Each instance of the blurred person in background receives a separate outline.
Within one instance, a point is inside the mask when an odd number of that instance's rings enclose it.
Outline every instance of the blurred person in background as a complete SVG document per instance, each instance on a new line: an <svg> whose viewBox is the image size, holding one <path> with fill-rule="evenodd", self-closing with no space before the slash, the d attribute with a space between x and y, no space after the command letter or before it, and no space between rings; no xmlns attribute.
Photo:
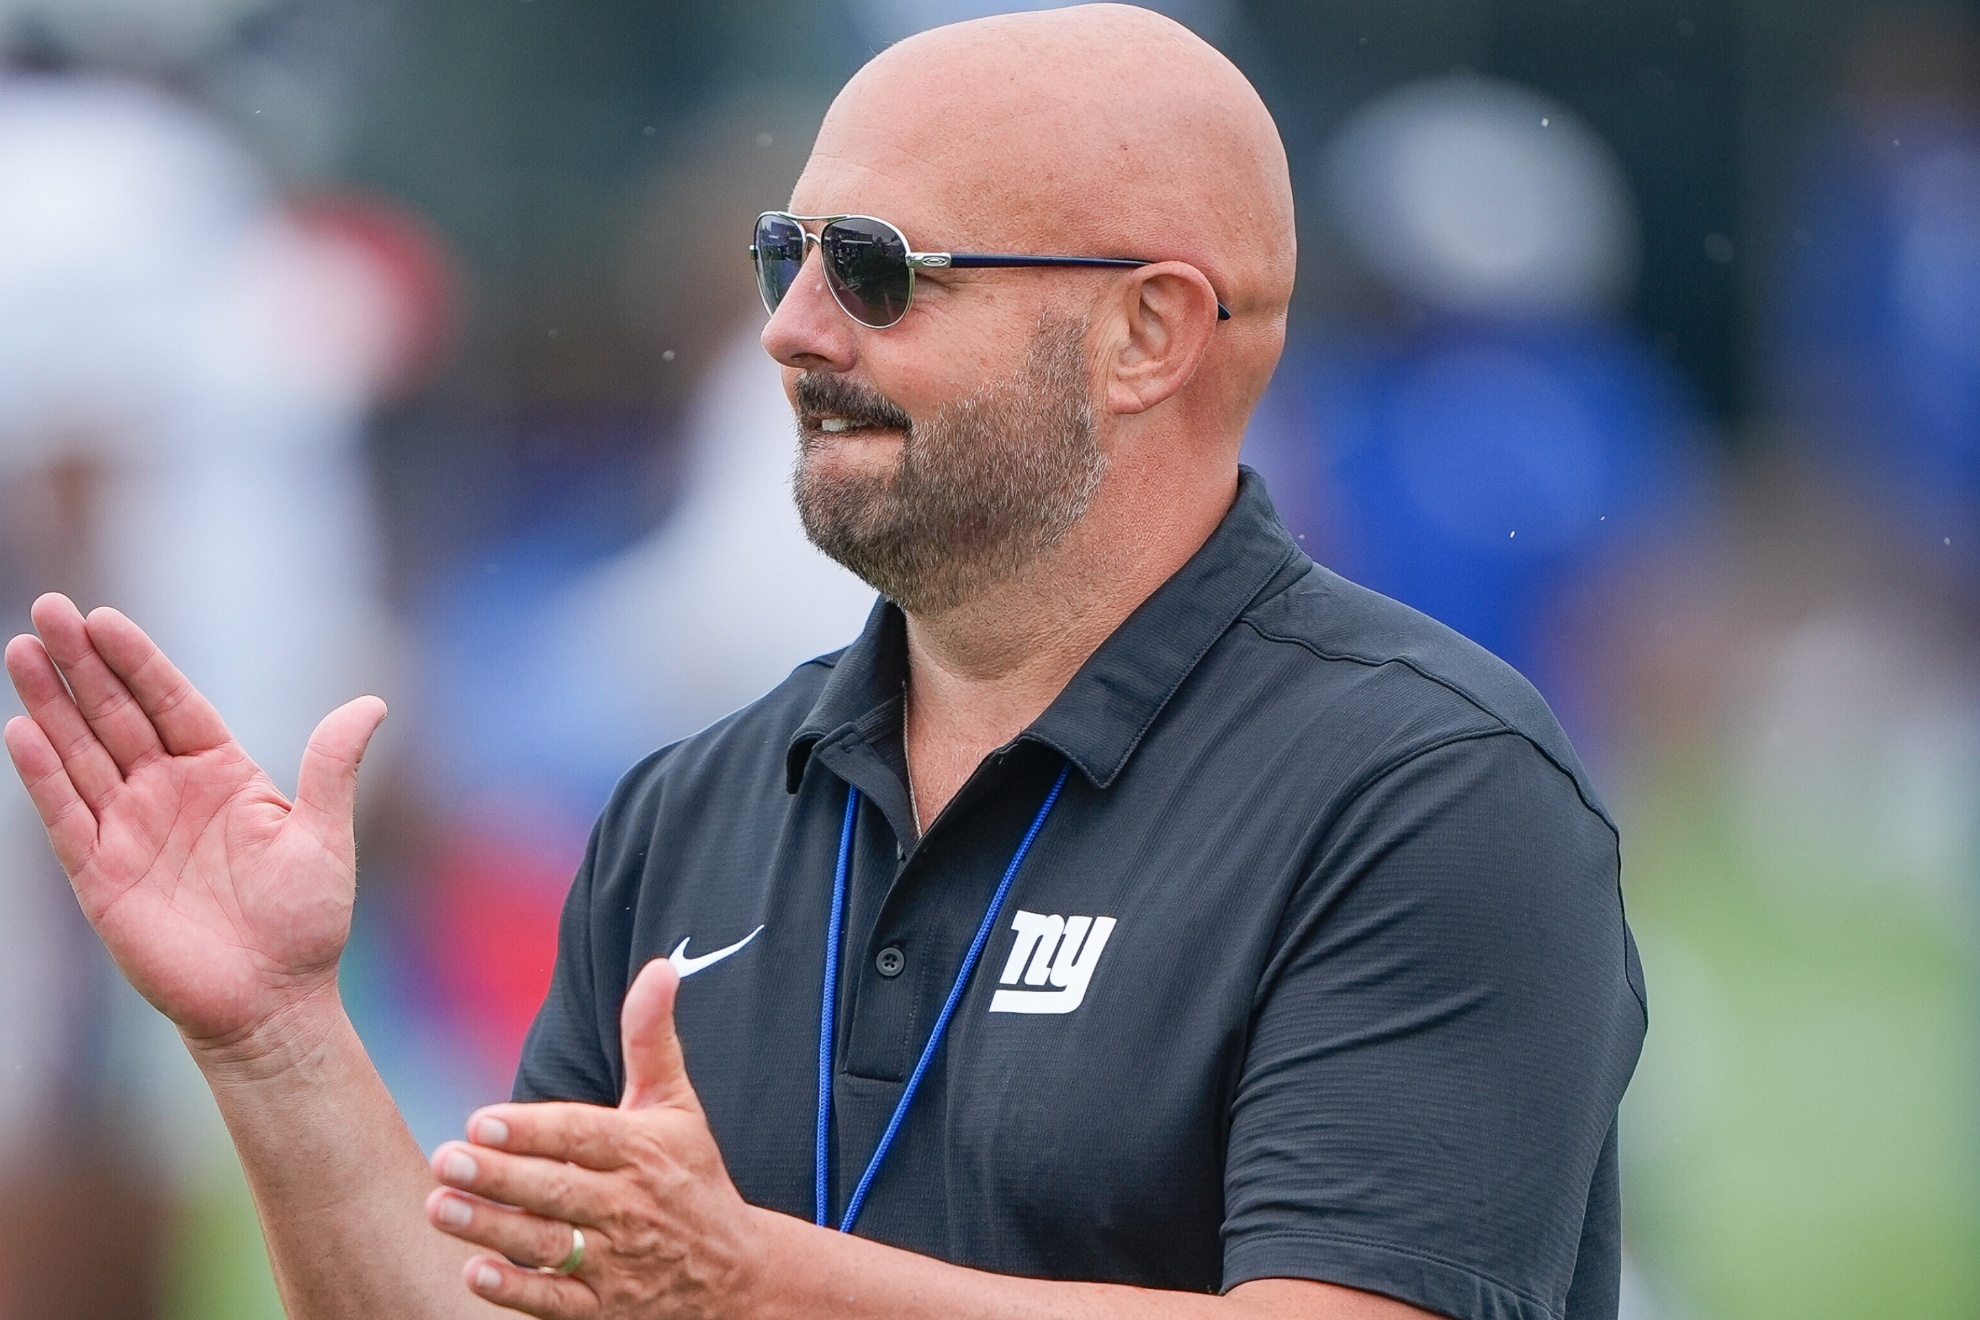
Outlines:
<svg viewBox="0 0 1980 1320"><path fill-rule="evenodd" d="M777 369L759 344L760 306L749 268L734 252L765 197L788 192L816 118L760 95L718 106L679 125L670 158L635 186L620 284L636 343L649 360L668 364L667 388L680 396L673 423L655 408L651 443L626 450L612 479L633 486L664 444L673 488L657 527L623 547L601 542L594 506L577 501L470 560L426 609L416 760L433 799L435 834L419 901L432 943L432 980L443 989L454 1026L475 1042L479 1098L505 1088L550 978L557 916L592 822L627 765L747 704L801 663L856 634L872 604L872 590L810 545L790 497L793 420ZM445 1128L414 1127L433 1144L458 1130L466 1105L431 1119Z"/></svg>
<svg viewBox="0 0 1980 1320"><path fill-rule="evenodd" d="M1980 47L1971 18L1951 9L1899 10L1870 20L1846 54L1846 94L1817 127L1792 207L1769 329L1773 388L1793 445L1844 485L1862 485L1879 520L1923 561L1948 564L1980 590Z"/></svg>
<svg viewBox="0 0 1980 1320"><path fill-rule="evenodd" d="M1705 497L1698 415L1685 387L1619 317L1636 275L1637 221L1625 179L1604 142L1565 106L1526 88L1466 73L1408 84L1365 104L1337 131L1323 156L1322 190L1339 233L1374 296L1308 323L1282 369L1247 453L1272 480L1287 520L1309 550L1350 576L1448 623L1533 678L1580 741L1602 759L1608 694L1573 662L1573 641L1626 564L1681 536Z"/></svg>
<svg viewBox="0 0 1980 1320"><path fill-rule="evenodd" d="M211 52L255 5L61 7L0 4L0 47L22 57L0 71L0 580L13 609L25 607L33 581L137 603L210 691L225 693L243 744L276 765L297 756L323 701L383 677L391 633L379 597L374 527L359 447L365 413L426 365L435 331L417 230L383 207L356 203L286 206L263 168L218 119L145 72ZM156 1314L168 1295L198 1297L202 1315L229 1314L235 1260L200 1256L212 1216L225 1217L238 1175L217 1116L167 1026L133 997L50 897L50 874L28 848L22 799L0 789L0 969L7 1005L0 1089L0 1316L123 1318Z"/></svg>
<svg viewBox="0 0 1980 1320"><path fill-rule="evenodd" d="M1980 873L1980 629L1974 548L1980 499L1980 140L1973 28L1956 11L1890 7L1854 15L1803 141L1764 290L1765 409L1740 464L1727 525L1681 584L1651 585L1633 600L1658 624L1623 623L1616 643L1647 766L1627 804L1629 905L1662 1006L1624 1117L1635 1248L1677 1313L1721 1317L1974 1314L1980 1303L1980 1225L1973 1164L1976 873Z"/></svg>
<svg viewBox="0 0 1980 1320"><path fill-rule="evenodd" d="M1869 871L1916 867L1933 887L1971 884L1980 832L1980 28L1971 14L1945 7L1905 8L1867 16L1841 55L1843 95L1814 125L1790 210L1768 318L1772 427L1762 516L1789 523L1778 538L1818 570L1776 576L1791 604L1780 661L1756 721L1802 750L1756 754L1751 816L1774 819L1795 800L1801 820L1778 820L1756 854L1805 861L1813 853ZM1880 669L1904 678L1880 683Z"/></svg>

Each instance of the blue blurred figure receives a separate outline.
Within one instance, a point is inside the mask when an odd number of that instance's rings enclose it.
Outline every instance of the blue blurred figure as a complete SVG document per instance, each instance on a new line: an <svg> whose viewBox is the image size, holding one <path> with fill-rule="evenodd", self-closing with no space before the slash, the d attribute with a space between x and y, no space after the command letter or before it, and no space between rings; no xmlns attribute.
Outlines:
<svg viewBox="0 0 1980 1320"><path fill-rule="evenodd" d="M1884 19L1854 43L1845 108L1819 131L1794 208L1772 331L1772 376L1795 442L1805 446L1837 477L1875 502L1900 541L1950 562L1968 578L1980 578L1980 92L1980 56L1974 35L1939 15Z"/></svg>
<svg viewBox="0 0 1980 1320"><path fill-rule="evenodd" d="M1334 321L1290 345L1266 424L1254 434L1247 454L1270 478L1284 517L1314 554L1345 574L1441 619L1520 669L1543 689L1578 737L1599 740L1596 711L1561 652L1588 595L1575 590L1694 518L1703 486L1692 439L1700 423L1684 387L1612 313L1635 276L1635 220L1625 185L1605 146L1558 105L1519 87L1466 75L1411 85L1377 99L1348 121L1327 154L1327 182L1348 248L1403 311L1389 327Z"/></svg>

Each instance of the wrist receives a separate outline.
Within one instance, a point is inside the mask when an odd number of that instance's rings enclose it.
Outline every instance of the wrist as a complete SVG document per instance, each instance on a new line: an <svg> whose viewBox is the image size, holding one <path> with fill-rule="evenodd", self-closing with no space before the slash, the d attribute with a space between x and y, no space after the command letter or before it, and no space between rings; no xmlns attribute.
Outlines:
<svg viewBox="0 0 1980 1320"><path fill-rule="evenodd" d="M749 1244L733 1294L734 1305L729 1314L740 1320L774 1320L803 1310L792 1306L788 1290L792 1278L806 1274L802 1264L809 1246L804 1237L818 1231L814 1225L781 1213L751 1205L747 1207L746 1239Z"/></svg>
<svg viewBox="0 0 1980 1320"><path fill-rule="evenodd" d="M201 1069L213 1083L259 1081L284 1074L317 1058L338 1034L352 1030L334 976L284 994L244 1027L218 1036L200 1037L182 1031L182 1038Z"/></svg>

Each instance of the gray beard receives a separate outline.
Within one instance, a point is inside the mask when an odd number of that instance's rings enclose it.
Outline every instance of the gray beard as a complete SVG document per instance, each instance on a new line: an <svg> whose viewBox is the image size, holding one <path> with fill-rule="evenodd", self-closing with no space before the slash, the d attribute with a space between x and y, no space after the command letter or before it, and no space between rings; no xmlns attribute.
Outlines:
<svg viewBox="0 0 1980 1320"><path fill-rule="evenodd" d="M802 526L813 544L908 612L939 614L1014 576L1060 541L1089 508L1107 467L1093 423L1083 321L1042 316L1025 361L1016 373L942 409L926 421L907 426L898 464L886 474L826 475L810 461L822 440L802 430L793 486ZM801 378L798 391L802 406L807 386Z"/></svg>

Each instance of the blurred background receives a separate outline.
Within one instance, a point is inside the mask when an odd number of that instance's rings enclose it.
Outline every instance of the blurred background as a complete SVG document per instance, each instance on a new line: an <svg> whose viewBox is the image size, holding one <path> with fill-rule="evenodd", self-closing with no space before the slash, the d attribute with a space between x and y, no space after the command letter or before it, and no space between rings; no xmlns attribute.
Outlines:
<svg viewBox="0 0 1980 1320"><path fill-rule="evenodd" d="M1624 1116L1628 1320L1980 1315L1980 981L1980 4L1815 0L1179 0L1166 6L1241 64L1278 116L1299 190L1301 267L1289 350L1247 445L1290 527L1322 562L1441 617L1522 668L1561 713L1625 829L1625 891L1650 981L1654 1024ZM41 589L119 605L154 631L280 781L321 712L365 689L394 704L360 804L363 878L346 992L385 1077L429 1148L506 1085L553 956L554 916L594 811L633 759L744 702L859 628L870 594L805 546L786 496L793 438L742 251L750 215L785 201L826 101L867 54L916 29L1005 7L981 0L0 0L0 607L13 630ZM77 913L11 774L0 805L0 1320L272 1320L280 1315L244 1186L210 1102L168 1027L122 986Z"/></svg>

